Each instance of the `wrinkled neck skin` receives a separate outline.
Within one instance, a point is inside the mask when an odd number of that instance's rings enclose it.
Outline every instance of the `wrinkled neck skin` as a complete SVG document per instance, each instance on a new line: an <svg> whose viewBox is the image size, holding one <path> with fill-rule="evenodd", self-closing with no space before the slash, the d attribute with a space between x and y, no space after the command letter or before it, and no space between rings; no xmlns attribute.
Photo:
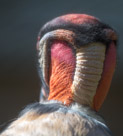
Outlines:
<svg viewBox="0 0 123 136"><path fill-rule="evenodd" d="M55 100L59 101L68 106L75 102L82 105L88 106L97 111L99 110L108 92L112 78L115 69L116 61L116 48L114 43L111 43L106 51L106 45L96 42L98 43L92 43L85 45L84 45L79 48L74 48L73 46L69 45L65 42L57 40L53 40L50 50L50 58L49 73L49 77L48 82L49 90L48 100Z"/></svg>
<svg viewBox="0 0 123 136"><path fill-rule="evenodd" d="M78 104L86 105L90 107L92 107L94 95L96 94L96 90L100 79L101 79L101 75L103 70L103 65L105 57L105 45L97 43L91 44L93 45L88 45L84 46L79 49L76 49L76 52L68 45L64 42L56 41L52 44L51 49L51 56L49 78L49 90L50 88L49 100L56 100L60 101L66 105L70 105L73 101L80 103Z"/></svg>
<svg viewBox="0 0 123 136"><path fill-rule="evenodd" d="M75 55L73 51L65 42L56 41L52 44L51 49L51 54L50 71L50 77L49 84L50 92L48 100L53 100L51 99L60 101L65 104L68 105L73 101L72 98L73 96L71 88L73 80L74 73L75 67L75 61L76 63Z"/></svg>

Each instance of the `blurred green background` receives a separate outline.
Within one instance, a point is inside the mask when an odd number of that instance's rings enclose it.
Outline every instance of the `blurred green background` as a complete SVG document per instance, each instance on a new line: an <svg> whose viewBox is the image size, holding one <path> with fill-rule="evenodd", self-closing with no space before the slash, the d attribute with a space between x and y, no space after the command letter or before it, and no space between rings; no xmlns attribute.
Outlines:
<svg viewBox="0 0 123 136"><path fill-rule="evenodd" d="M103 116L114 135L122 136L123 122L123 92L122 88L123 80L123 45L122 47L123 39L123 1L121 0L85 0L0 0L0 130L5 127L8 122L11 122L26 105L39 100L40 82L37 68L38 64L37 62L36 45L37 35L41 26L48 21L58 16L68 13L84 13L96 16L116 29L119 35L119 40L118 55L117 66L108 97L102 107L100 113Z"/></svg>

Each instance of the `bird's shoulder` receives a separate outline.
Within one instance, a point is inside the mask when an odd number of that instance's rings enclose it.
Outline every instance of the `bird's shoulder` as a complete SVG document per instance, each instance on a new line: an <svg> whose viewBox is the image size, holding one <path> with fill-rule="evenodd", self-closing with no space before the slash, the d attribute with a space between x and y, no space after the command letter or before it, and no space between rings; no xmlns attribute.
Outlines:
<svg viewBox="0 0 123 136"><path fill-rule="evenodd" d="M56 102L47 102L43 103L35 103L28 106L21 112L17 120L14 121L0 136L8 136L12 135L13 136L17 135L20 136L20 135L27 136L47 136L51 135L58 136L111 136L109 130L106 126L102 121L102 120L96 113L85 107L80 106L76 104L75 104L70 107L68 107Z"/></svg>

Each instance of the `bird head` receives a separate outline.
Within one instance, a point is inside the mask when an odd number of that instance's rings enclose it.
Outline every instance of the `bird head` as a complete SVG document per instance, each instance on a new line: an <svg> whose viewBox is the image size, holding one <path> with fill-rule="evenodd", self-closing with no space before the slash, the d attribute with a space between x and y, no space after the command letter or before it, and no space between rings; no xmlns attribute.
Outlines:
<svg viewBox="0 0 123 136"><path fill-rule="evenodd" d="M111 27L106 24L102 23L99 19L95 18L95 17L84 14L67 14L69 15L64 15L56 18L45 24L41 29L38 36L37 48L39 56L39 62L41 71L42 89L42 95L41 99L56 100L60 101L66 105L70 105L74 102L84 105L86 105L92 108L97 111L99 110L109 90L116 63L116 50L117 36L115 32Z"/></svg>

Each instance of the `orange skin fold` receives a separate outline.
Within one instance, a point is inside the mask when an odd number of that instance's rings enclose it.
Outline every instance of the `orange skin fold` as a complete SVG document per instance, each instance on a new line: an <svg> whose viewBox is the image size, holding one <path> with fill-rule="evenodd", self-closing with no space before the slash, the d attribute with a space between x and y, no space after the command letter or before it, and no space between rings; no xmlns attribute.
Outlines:
<svg viewBox="0 0 123 136"><path fill-rule="evenodd" d="M72 102L72 95L71 86L73 81L73 77L75 66L75 57L72 51L72 49L64 42L56 41L52 44L51 51L51 56L50 73L50 79L49 83L50 89L50 94L48 99L51 100L51 99L61 101L65 104L68 105Z"/></svg>

